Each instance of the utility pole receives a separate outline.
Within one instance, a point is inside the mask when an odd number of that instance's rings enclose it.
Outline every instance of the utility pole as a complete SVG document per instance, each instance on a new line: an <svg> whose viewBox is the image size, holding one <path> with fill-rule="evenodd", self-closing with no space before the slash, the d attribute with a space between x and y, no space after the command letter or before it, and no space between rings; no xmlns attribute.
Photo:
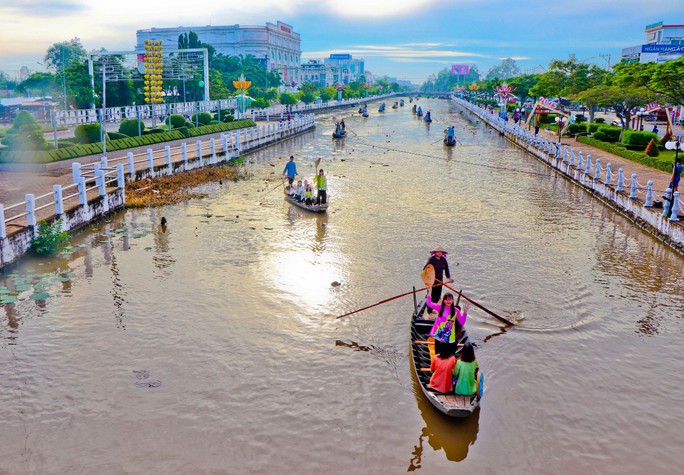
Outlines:
<svg viewBox="0 0 684 475"><path fill-rule="evenodd" d="M599 54L599 58L600 57L607 61L608 70L609 69L611 69L611 65L610 61L611 55L609 54Z"/></svg>

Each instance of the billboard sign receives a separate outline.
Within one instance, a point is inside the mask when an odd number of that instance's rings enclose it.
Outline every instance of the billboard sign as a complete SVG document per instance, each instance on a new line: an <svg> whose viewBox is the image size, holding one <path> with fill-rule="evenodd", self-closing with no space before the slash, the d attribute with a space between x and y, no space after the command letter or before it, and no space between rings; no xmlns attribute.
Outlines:
<svg viewBox="0 0 684 475"><path fill-rule="evenodd" d="M645 45L642 45L641 52L644 53L684 53L684 44L673 45L667 44L649 44Z"/></svg>
<svg viewBox="0 0 684 475"><path fill-rule="evenodd" d="M469 73L469 65L457 64L459 65L452 65L451 70L451 75L468 75Z"/></svg>

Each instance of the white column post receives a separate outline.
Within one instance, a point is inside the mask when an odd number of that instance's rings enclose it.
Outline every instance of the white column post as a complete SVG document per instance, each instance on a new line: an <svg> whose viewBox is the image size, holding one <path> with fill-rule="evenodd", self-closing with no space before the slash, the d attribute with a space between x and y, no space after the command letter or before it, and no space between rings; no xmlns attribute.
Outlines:
<svg viewBox="0 0 684 475"><path fill-rule="evenodd" d="M27 222L28 226L34 227L36 226L35 205L35 194L25 194L26 207L27 217Z"/></svg>
<svg viewBox="0 0 684 475"><path fill-rule="evenodd" d="M182 159L184 163L184 169L187 170L187 163L188 159L187 152L187 146L186 142L181 143Z"/></svg>
<svg viewBox="0 0 684 475"><path fill-rule="evenodd" d="M647 183L647 193L646 195L644 207L652 207L653 187L653 181L649 180Z"/></svg>
<svg viewBox="0 0 684 475"><path fill-rule="evenodd" d="M73 162L75 163L72 163L72 176L73 182L77 184L79 181L81 174L81 164L77 162Z"/></svg>
<svg viewBox="0 0 684 475"><path fill-rule="evenodd" d="M201 140L198 140L196 141L197 157L199 161L201 167L202 165L202 144Z"/></svg>
<svg viewBox="0 0 684 475"><path fill-rule="evenodd" d="M80 178L78 182L79 204L84 207L87 203L87 199L86 182L84 177L80 177Z"/></svg>
<svg viewBox="0 0 684 475"><path fill-rule="evenodd" d="M59 216L64 215L64 209L63 200L62 189L61 185L53 185L53 189L55 205L55 214Z"/></svg>
<svg viewBox="0 0 684 475"><path fill-rule="evenodd" d="M678 191L674 192L674 196L673 201L671 213L670 220L676 222L680 221L678 217L678 204L680 196L680 192Z"/></svg>
<svg viewBox="0 0 684 475"><path fill-rule="evenodd" d="M4 208L3 204L0 203L0 239L2 239L6 238L6 230L5 217Z"/></svg>
<svg viewBox="0 0 684 475"><path fill-rule="evenodd" d="M619 167L618 173L617 186L616 191L620 192L623 191L624 182L624 178L623 169Z"/></svg>
<svg viewBox="0 0 684 475"><path fill-rule="evenodd" d="M165 160L166 164L169 168L170 169L172 164L171 157L171 147L168 145L166 145L165 148Z"/></svg>
<svg viewBox="0 0 684 475"><path fill-rule="evenodd" d="M135 174L135 170L134 157L132 152L128 152L127 155L128 172L132 177L133 180Z"/></svg>
<svg viewBox="0 0 684 475"><path fill-rule="evenodd" d="M215 139L213 136L211 139L210 137L210 142L211 160L212 162L216 162L216 146Z"/></svg>
<svg viewBox="0 0 684 475"><path fill-rule="evenodd" d="M147 151L148 168L150 172L151 176L153 174L154 170L154 160L153 151L150 147Z"/></svg>
<svg viewBox="0 0 684 475"><path fill-rule="evenodd" d="M108 161L106 156L102 156L100 161L102 168L106 169L107 167L108 169Z"/></svg>
<svg viewBox="0 0 684 475"><path fill-rule="evenodd" d="M100 164L94 164L94 169L95 179L98 190L100 196L105 196L106 192L105 181L105 170L101 169Z"/></svg>

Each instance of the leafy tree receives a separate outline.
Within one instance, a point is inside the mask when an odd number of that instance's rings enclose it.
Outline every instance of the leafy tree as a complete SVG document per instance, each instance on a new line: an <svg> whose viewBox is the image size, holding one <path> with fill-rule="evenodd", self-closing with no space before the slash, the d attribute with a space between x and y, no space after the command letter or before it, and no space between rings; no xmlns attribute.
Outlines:
<svg viewBox="0 0 684 475"><path fill-rule="evenodd" d="M53 44L47 51L44 58L44 62L47 68L59 73L63 72L71 63L87 61L87 52L81 44L79 38L76 37L71 40Z"/></svg>
<svg viewBox="0 0 684 475"><path fill-rule="evenodd" d="M299 100L303 102L305 104L309 104L315 101L316 100L316 96L311 92L307 91L301 91L299 94Z"/></svg>
<svg viewBox="0 0 684 475"><path fill-rule="evenodd" d="M336 95L336 91L334 87L325 87L327 88L323 88L319 89L319 95L322 101L326 102L332 100Z"/></svg>
<svg viewBox="0 0 684 475"><path fill-rule="evenodd" d="M660 63L622 63L615 66L614 71L615 75L614 80L615 84L622 87L640 88L644 88L652 92L654 96L660 97L673 104L684 104L684 82L681 77L684 77L684 57L677 60Z"/></svg>
<svg viewBox="0 0 684 475"><path fill-rule="evenodd" d="M55 75L51 73L46 73L38 72L32 74L25 80L18 84L16 90L22 94L29 96L33 93L42 96L46 96L52 93L55 86Z"/></svg>
<svg viewBox="0 0 684 475"><path fill-rule="evenodd" d="M75 62L68 66L65 71L65 78L68 85L67 94L67 104L77 109L89 108L94 101L93 93L88 72L88 67L87 62Z"/></svg>
<svg viewBox="0 0 684 475"><path fill-rule="evenodd" d="M289 93L285 92L284 92L280 94L280 98L279 100L280 104L285 105L294 105L298 103L297 98L293 95Z"/></svg>
<svg viewBox="0 0 684 475"><path fill-rule="evenodd" d="M528 97L533 97L530 94L530 89L536 85L539 79L539 75L526 74L528 75L523 75L512 78L510 78L507 82L510 86L514 87L513 93L520 98L520 101L524 101Z"/></svg>
<svg viewBox="0 0 684 475"><path fill-rule="evenodd" d="M496 78L501 79L505 79L520 75L520 70L513 58L508 58L503 60L499 65L494 66L487 71L486 79L492 79Z"/></svg>
<svg viewBox="0 0 684 475"><path fill-rule="evenodd" d="M187 49L191 49L206 48L208 51L209 62L211 63L216 54L215 48L211 45L200 41L198 36L195 32L191 31L179 35L178 42L178 50Z"/></svg>

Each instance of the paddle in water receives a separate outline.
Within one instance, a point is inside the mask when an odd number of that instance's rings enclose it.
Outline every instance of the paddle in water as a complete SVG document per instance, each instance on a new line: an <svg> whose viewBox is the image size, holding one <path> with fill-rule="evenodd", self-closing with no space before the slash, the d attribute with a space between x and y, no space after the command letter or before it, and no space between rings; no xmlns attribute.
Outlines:
<svg viewBox="0 0 684 475"><path fill-rule="evenodd" d="M425 290L429 287L425 287L425 288L414 290L394 296L376 303L362 308L336 317L336 320L370 308L383 304L396 299L402 297L413 294L419 291Z"/></svg>
<svg viewBox="0 0 684 475"><path fill-rule="evenodd" d="M458 291L451 287L447 284L441 281L436 280L436 282L451 290L456 293L461 297L468 301L482 310L506 324L512 326L515 324L486 308L474 300L470 298L464 294L460 291Z"/></svg>

